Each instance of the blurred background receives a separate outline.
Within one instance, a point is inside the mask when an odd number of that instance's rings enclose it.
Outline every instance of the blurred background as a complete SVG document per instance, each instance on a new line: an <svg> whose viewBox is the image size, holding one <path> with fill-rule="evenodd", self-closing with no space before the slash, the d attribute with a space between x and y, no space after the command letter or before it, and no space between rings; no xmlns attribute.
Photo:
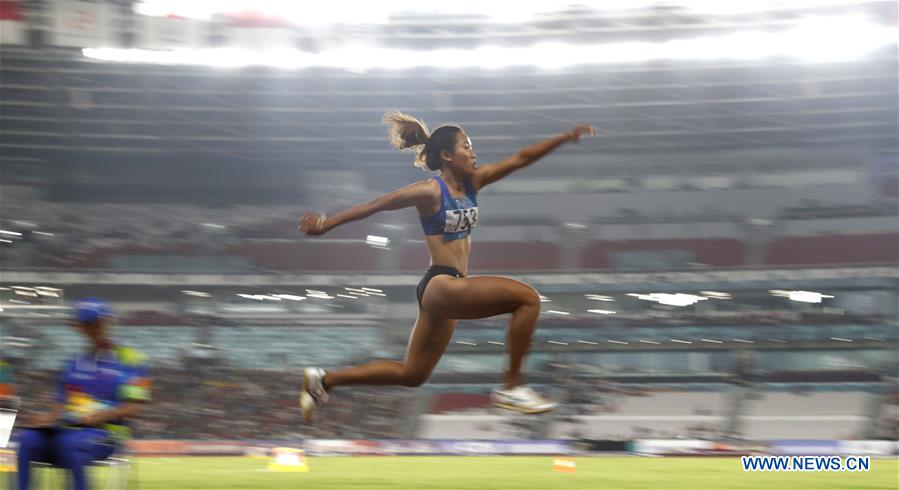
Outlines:
<svg viewBox="0 0 899 490"><path fill-rule="evenodd" d="M0 336L3 360L11 366L23 412L38 410L49 400L61 362L86 346L67 324L71 300L86 296L106 297L120 314L113 338L150 356L156 400L137 425L137 439L262 441L336 439L516 439L580 441L579 448L618 448L635 439L762 441L779 439L896 440L899 423L897 284L899 280L896 3L884 1L667 1L522 3L513 9L488 2L245 2L2 0L0 66ZM483 216L473 242L470 274L503 274L531 283L544 295L541 319L527 363L528 381L563 404L552 415L521 417L489 411L487 393L502 378L506 317L463 322L429 383L421 388L340 389L315 426L302 424L296 403L302 366L339 367L378 357L400 358L417 311L413 289L429 262L414 210L384 213L310 240L295 231L303 209L332 212L429 176L390 146L380 116L396 108L431 124L456 123L466 128L482 163L494 161L584 120L597 126L600 136L568 147L480 193ZM225 454L239 445L206 447Z"/></svg>

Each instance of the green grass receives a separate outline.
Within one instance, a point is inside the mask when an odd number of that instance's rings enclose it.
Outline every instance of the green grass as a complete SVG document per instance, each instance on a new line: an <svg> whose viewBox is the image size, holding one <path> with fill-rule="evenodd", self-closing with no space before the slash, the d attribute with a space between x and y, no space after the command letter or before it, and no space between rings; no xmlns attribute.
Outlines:
<svg viewBox="0 0 899 490"><path fill-rule="evenodd" d="M517 490L574 489L612 490L617 489L688 490L771 489L898 489L899 465L896 459L872 459L871 472L743 472L739 458L652 458L630 457L576 457L577 473L569 474L553 472L553 457L319 457L309 458L310 473L279 473L266 471L267 459L231 457L139 458L132 469L129 488L174 490L181 489L301 489L305 490L332 489L336 490L371 489L425 490L430 489L513 489Z"/></svg>

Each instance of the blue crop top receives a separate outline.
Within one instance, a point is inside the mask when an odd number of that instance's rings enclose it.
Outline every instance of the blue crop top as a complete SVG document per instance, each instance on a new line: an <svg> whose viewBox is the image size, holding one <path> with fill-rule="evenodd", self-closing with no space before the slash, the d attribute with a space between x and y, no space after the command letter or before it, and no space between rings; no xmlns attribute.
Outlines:
<svg viewBox="0 0 899 490"><path fill-rule="evenodd" d="M434 177L441 189L441 203L440 208L434 215L420 218L425 235L443 235L444 239L448 241L464 238L470 235L471 229L475 227L478 219L478 209L475 191L468 180L464 181L466 196L461 198L455 198L451 195L447 186L441 177Z"/></svg>

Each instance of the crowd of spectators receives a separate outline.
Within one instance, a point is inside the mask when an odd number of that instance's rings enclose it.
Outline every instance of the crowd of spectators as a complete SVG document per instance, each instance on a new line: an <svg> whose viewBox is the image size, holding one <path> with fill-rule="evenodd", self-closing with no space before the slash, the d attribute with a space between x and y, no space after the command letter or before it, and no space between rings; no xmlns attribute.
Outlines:
<svg viewBox="0 0 899 490"><path fill-rule="evenodd" d="M288 440L304 438L398 438L406 436L410 417L406 416L412 408L413 390L391 387L346 389L338 391L320 413L320 422L313 424L304 423L298 408L300 374L291 372L256 371L210 365L179 368L153 368L153 400L137 419L134 429L135 437L143 439L199 439ZM17 371L16 390L21 399L22 417L47 410L52 404L58 381L56 371L30 369Z"/></svg>

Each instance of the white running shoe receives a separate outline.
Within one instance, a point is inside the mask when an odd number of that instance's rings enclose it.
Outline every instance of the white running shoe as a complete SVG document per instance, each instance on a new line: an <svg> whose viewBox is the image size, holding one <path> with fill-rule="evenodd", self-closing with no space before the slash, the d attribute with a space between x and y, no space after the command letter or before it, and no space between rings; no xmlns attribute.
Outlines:
<svg viewBox="0 0 899 490"><path fill-rule="evenodd" d="M497 407L522 413L529 414L536 414L548 412L557 408L558 404L539 395L536 391L529 387L524 385L520 385L509 389L494 389L490 397L493 405Z"/></svg>
<svg viewBox="0 0 899 490"><path fill-rule="evenodd" d="M306 422L313 422L316 409L319 404L325 404L328 400L329 396L322 382L326 372L320 368L304 368L303 381L299 401L302 414Z"/></svg>

